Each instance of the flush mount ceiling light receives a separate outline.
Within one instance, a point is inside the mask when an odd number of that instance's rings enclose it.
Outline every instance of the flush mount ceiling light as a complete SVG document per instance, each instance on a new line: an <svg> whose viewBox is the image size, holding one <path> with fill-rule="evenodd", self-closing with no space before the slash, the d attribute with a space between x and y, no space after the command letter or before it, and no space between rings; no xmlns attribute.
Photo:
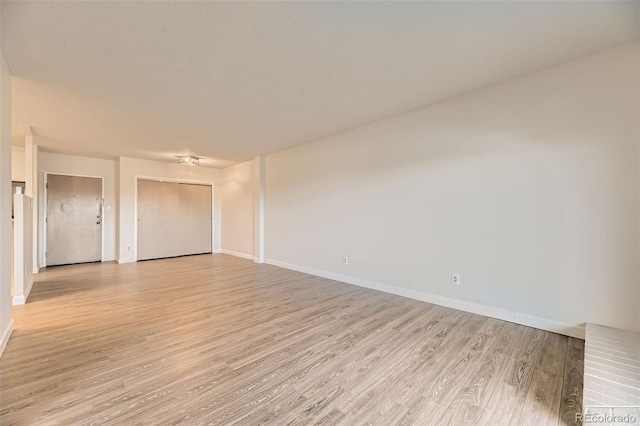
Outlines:
<svg viewBox="0 0 640 426"><path fill-rule="evenodd" d="M180 164L191 165L195 166L199 165L199 158L194 156L188 155L186 156L178 156L178 163Z"/></svg>

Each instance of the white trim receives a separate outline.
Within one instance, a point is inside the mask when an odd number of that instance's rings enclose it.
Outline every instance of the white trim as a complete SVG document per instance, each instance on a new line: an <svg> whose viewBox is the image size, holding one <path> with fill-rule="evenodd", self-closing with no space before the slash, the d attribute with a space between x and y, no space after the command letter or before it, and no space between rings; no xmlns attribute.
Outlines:
<svg viewBox="0 0 640 426"><path fill-rule="evenodd" d="M264 263L265 243L265 182L266 178L265 172L266 168L264 155L259 157L255 157L253 167L253 176L252 176L254 188L254 261L257 263Z"/></svg>
<svg viewBox="0 0 640 426"><path fill-rule="evenodd" d="M48 223L47 219L48 197L48 175L53 175L88 178L101 179L101 257L101 262L105 262L104 254L105 238L105 180L104 176L87 175L50 172L44 171L43 206L42 206L44 214L43 216L44 220L43 227L43 240L44 252L41 267L47 267L47 259L46 255L47 251L47 229Z"/></svg>
<svg viewBox="0 0 640 426"><path fill-rule="evenodd" d="M212 253L214 252L215 242L215 189L215 183L210 181L206 181L192 180L180 178L167 178L138 175L134 175L134 231L133 254L133 258L132 262L137 262L138 258L138 182L141 180L178 183L187 184L193 184L207 186L211 186L211 243ZM119 263L130 263L129 258L125 258L126 262L117 261Z"/></svg>
<svg viewBox="0 0 640 426"><path fill-rule="evenodd" d="M5 349L14 328L14 321L12 318L8 326L4 332L0 341L0 357L1 357L4 350Z"/></svg>
<svg viewBox="0 0 640 426"><path fill-rule="evenodd" d="M194 184L208 186L214 186L214 182L208 181L197 180L180 178L170 178L151 176L139 175L135 175L136 184L138 180L143 180L161 182L181 183L186 184Z"/></svg>
<svg viewBox="0 0 640 426"><path fill-rule="evenodd" d="M270 259L265 259L265 263L275 266L334 280L396 295L443 306L476 314L482 315L548 331L582 339L585 337L585 325L575 325L532 316L463 300L412 290L329 272Z"/></svg>
<svg viewBox="0 0 640 426"><path fill-rule="evenodd" d="M224 249L220 249L220 253L225 254L250 260L255 260L254 256L252 255L234 251Z"/></svg>
<svg viewBox="0 0 640 426"><path fill-rule="evenodd" d="M24 290L24 295L20 296L13 297L12 300L12 305L16 306L17 305L24 305L26 302L32 289L34 281L33 276L32 276L30 281L25 291Z"/></svg>
<svg viewBox="0 0 640 426"><path fill-rule="evenodd" d="M222 249L218 249L220 248L212 250L212 254L220 254L222 253Z"/></svg>
<svg viewBox="0 0 640 426"><path fill-rule="evenodd" d="M124 258L116 259L115 260L118 264L135 263L136 261L136 259L132 257L128 258Z"/></svg>
<svg viewBox="0 0 640 426"><path fill-rule="evenodd" d="M48 177L48 173L44 170L43 179L43 206L41 206L43 212L42 219L43 219L42 226L42 257L40 267L46 268L47 264L47 232L48 220L47 216L48 202L48 187L47 183Z"/></svg>

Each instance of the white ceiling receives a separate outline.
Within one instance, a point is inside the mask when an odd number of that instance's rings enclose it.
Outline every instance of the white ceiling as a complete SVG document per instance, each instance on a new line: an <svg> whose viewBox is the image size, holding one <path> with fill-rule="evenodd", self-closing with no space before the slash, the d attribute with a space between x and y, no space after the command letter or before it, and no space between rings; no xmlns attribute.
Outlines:
<svg viewBox="0 0 640 426"><path fill-rule="evenodd" d="M206 157L208 166L219 167L291 147L471 91L638 38L638 2L624 2L294 2L2 2L2 46L13 75L13 117L18 141L20 125L31 125L40 145L49 150L105 157L127 156L170 160L179 153L189 152Z"/></svg>

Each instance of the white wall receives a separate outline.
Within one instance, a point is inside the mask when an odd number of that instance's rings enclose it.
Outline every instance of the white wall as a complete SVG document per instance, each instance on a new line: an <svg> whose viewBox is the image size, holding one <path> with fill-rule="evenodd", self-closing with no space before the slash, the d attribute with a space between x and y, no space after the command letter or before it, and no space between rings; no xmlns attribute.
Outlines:
<svg viewBox="0 0 640 426"><path fill-rule="evenodd" d="M50 173L102 177L104 184L105 211L103 220L104 232L104 240L103 261L116 260L116 161L112 160L51 153L39 151L38 156L38 167L41 173ZM40 219L40 229L44 230L43 226L44 214L46 210L46 205L42 204ZM40 191L43 192L43 185L38 185ZM107 207L111 207L111 211L107 211Z"/></svg>
<svg viewBox="0 0 640 426"><path fill-rule="evenodd" d="M477 92L266 157L266 255L268 262L336 277L406 295L478 311L579 336L580 326L587 321L634 330L638 329L639 187L639 128L638 46L634 44L612 49ZM451 273L461 274L461 286L450 285ZM343 256L349 256L349 265L342 265Z"/></svg>
<svg viewBox="0 0 640 426"><path fill-rule="evenodd" d="M13 328L13 321L11 317L11 235L12 231L11 222L11 135L11 75L3 53L0 48L0 355L2 354Z"/></svg>
<svg viewBox="0 0 640 426"><path fill-rule="evenodd" d="M32 211L33 215L31 223L32 223L32 246L33 250L32 255L33 256L32 261L33 273L36 274L39 272L39 254L38 250L40 227L38 220L40 208L40 201L39 190L41 187L39 180L38 164L39 150L38 145L33 144L33 137L31 141L27 141L26 144L32 143L30 151L31 157L31 176L26 176L27 186L26 184L27 193L32 199ZM27 163L25 163L26 170L28 168ZM31 186L30 190L29 192L29 186Z"/></svg>
<svg viewBox="0 0 640 426"><path fill-rule="evenodd" d="M11 160L12 158L11 180L13 181L26 182L25 173L25 151L23 147L19 147L11 146Z"/></svg>
<svg viewBox="0 0 640 426"><path fill-rule="evenodd" d="M220 187L221 209L221 242L222 252L237 255L248 258L253 258L254 252L254 195L255 190L254 161L250 161L226 168L222 172L222 181Z"/></svg>
<svg viewBox="0 0 640 426"><path fill-rule="evenodd" d="M37 170L37 188L38 188L36 205L37 211L35 212L37 217L36 219L37 227L37 243L35 245L37 256L37 263L38 267L44 265L45 249L44 226L46 206L44 202L44 172Z"/></svg>
<svg viewBox="0 0 640 426"><path fill-rule="evenodd" d="M13 258L13 272L12 277L13 281L12 304L17 305L25 304L31 290L33 283L33 240L32 236L33 228L32 224L33 214L33 206L31 197L21 194L13 194L14 202L14 219Z"/></svg>
<svg viewBox="0 0 640 426"><path fill-rule="evenodd" d="M222 174L222 170L202 167L187 166L174 163L160 162L124 157L120 157L118 168L119 193L118 200L119 221L118 228L118 249L117 258L120 263L133 262L136 258L136 233L135 218L136 200L135 196L138 177L162 179L190 182L214 183L213 234L214 232L213 251L220 251L220 197L216 183L220 181Z"/></svg>
<svg viewBox="0 0 640 426"><path fill-rule="evenodd" d="M39 239L38 230L38 189L37 166L38 146L32 142L34 138L31 134L25 137L25 147L11 146L12 169L11 167L11 181L25 182L25 195L32 197L33 209L33 216L30 222L33 227L31 232L33 240L32 247L37 249L32 251L32 260L30 261L33 273L38 273L39 269L38 243Z"/></svg>

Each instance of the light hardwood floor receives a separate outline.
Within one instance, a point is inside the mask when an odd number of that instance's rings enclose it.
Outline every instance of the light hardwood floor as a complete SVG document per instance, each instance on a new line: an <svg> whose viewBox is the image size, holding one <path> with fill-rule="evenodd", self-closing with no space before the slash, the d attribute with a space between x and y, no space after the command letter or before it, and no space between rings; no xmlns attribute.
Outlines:
<svg viewBox="0 0 640 426"><path fill-rule="evenodd" d="M413 424L570 425L582 402L583 341L501 321L223 255L204 255L129 264L91 264L51 268L40 274L27 304L14 309L15 331L0 362L0 425L150 424Z"/></svg>

